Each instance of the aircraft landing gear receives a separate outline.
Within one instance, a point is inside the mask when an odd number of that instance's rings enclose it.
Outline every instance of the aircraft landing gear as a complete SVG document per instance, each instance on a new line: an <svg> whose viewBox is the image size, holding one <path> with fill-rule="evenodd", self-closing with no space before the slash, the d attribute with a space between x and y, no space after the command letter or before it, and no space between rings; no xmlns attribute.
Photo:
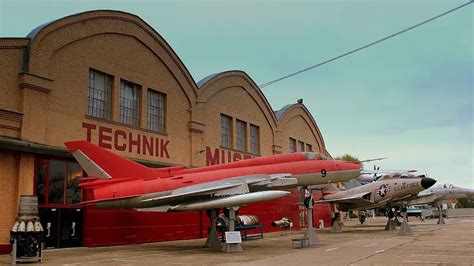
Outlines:
<svg viewBox="0 0 474 266"><path fill-rule="evenodd" d="M439 215L439 218L437 224L446 224L444 220L443 214L442 205L438 204L437 206Z"/></svg>
<svg viewBox="0 0 474 266"><path fill-rule="evenodd" d="M340 224L339 225L340 213L338 212L332 212L333 217L332 220L331 232L334 233L338 233L342 232L342 230Z"/></svg>
<svg viewBox="0 0 474 266"><path fill-rule="evenodd" d="M312 192L313 191L309 190L309 195L305 197L305 201L304 202L305 206L307 209L307 229L305 235L303 237L308 239L308 246L319 244L320 242L319 238L317 236L313 227L313 209L314 201L312 196ZM306 194L306 190L303 191L305 192L302 192Z"/></svg>
<svg viewBox="0 0 474 266"><path fill-rule="evenodd" d="M207 213L210 219L210 225L208 229L208 238L207 238L205 246L208 247L217 248L221 248L221 243L219 238L218 237L216 227L216 219L219 209L212 209L208 211L207 212Z"/></svg>
<svg viewBox="0 0 474 266"><path fill-rule="evenodd" d="M366 220L366 216L365 213L361 212L359 214L359 221L361 225L364 224L365 220Z"/></svg>
<svg viewBox="0 0 474 266"><path fill-rule="evenodd" d="M410 228L408 224L407 213L407 208L406 206L402 206L400 214L401 214L403 220L401 224L400 231L399 230L400 235L409 235L413 234L413 232L411 228Z"/></svg>
<svg viewBox="0 0 474 266"><path fill-rule="evenodd" d="M385 228L386 231L392 231L396 230L395 219L395 214L391 207L389 205L388 210L388 221Z"/></svg>

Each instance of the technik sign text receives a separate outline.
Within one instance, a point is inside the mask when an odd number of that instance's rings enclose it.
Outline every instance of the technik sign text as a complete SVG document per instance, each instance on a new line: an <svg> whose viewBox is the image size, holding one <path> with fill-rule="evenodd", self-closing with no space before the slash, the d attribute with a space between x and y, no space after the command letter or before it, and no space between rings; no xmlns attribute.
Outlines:
<svg viewBox="0 0 474 266"><path fill-rule="evenodd" d="M92 142L92 134L98 134L98 146L108 149L113 149L119 151L126 151L133 153L152 156L169 159L170 157L169 153L167 149L168 148L169 140L159 139L161 138L147 136L130 132L119 130L104 126L96 126L98 125L83 122L82 127L86 129L87 141Z"/></svg>
<svg viewBox="0 0 474 266"><path fill-rule="evenodd" d="M250 155L232 151L216 148L212 151L210 147L208 145L206 148L206 166L207 166L226 163L231 162L254 158L255 156Z"/></svg>

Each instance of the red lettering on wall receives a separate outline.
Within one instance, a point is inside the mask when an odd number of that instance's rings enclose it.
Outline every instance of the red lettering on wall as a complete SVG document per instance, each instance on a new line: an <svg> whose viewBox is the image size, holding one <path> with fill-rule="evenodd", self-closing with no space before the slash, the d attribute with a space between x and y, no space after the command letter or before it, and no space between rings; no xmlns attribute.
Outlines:
<svg viewBox="0 0 474 266"><path fill-rule="evenodd" d="M244 160L253 158L255 157L247 154L244 154L243 157Z"/></svg>
<svg viewBox="0 0 474 266"><path fill-rule="evenodd" d="M133 139L133 135L130 131L129 136L129 141L128 150L129 152L133 152L133 146L136 146L136 153L139 154L140 154L141 148L141 135L139 134L137 134L137 139L135 140Z"/></svg>
<svg viewBox="0 0 474 266"><path fill-rule="evenodd" d="M126 150L126 146L125 142L122 142L122 144L119 144L119 137L122 137L123 140L126 140L127 135L126 134L124 131L120 130L116 130L114 133L114 148L119 151L124 151Z"/></svg>
<svg viewBox="0 0 474 266"><path fill-rule="evenodd" d="M112 141L112 135L111 137L112 129L107 127L99 126L99 131L98 144L99 146L104 148L111 149L111 143L106 143ZM110 136L109 134L110 132Z"/></svg>
<svg viewBox="0 0 474 266"><path fill-rule="evenodd" d="M97 133L98 146L108 149L114 149L118 151L126 151L144 155L153 156L170 159L170 154L167 148L171 141L149 136L147 136L122 130L118 130L105 126L101 126L84 122L83 121L82 127L86 129L86 135L87 141L92 142L92 135Z"/></svg>
<svg viewBox="0 0 474 266"><path fill-rule="evenodd" d="M214 153L211 152L211 148L210 147L206 147L206 166L214 165L219 164L220 164L219 155L219 149L214 149Z"/></svg>
<svg viewBox="0 0 474 266"><path fill-rule="evenodd" d="M153 146L154 138L152 137L150 137L150 142L146 136L143 136L143 154L146 155L148 150L148 154L152 156L154 155L154 151ZM158 138L157 140L159 140Z"/></svg>
<svg viewBox="0 0 474 266"><path fill-rule="evenodd" d="M87 129L87 134L86 132L87 140L88 142L92 142L91 141L92 130L95 130L96 129L96 125L91 124L83 122L82 125L82 127Z"/></svg>
<svg viewBox="0 0 474 266"><path fill-rule="evenodd" d="M206 146L206 166L214 165L228 162L232 162L248 159L254 158L254 156L237 152L235 152L227 150L223 150L216 148L215 148L213 152L210 147Z"/></svg>
<svg viewBox="0 0 474 266"><path fill-rule="evenodd" d="M242 157L240 153L234 153L233 156L233 161L238 161L242 160Z"/></svg>
<svg viewBox="0 0 474 266"><path fill-rule="evenodd" d="M167 148L168 143L169 145L169 140L163 141L165 140L161 139L160 144L160 155L161 157L165 157L169 159L170 158Z"/></svg>
<svg viewBox="0 0 474 266"><path fill-rule="evenodd" d="M157 138L155 142L155 156L158 157L160 156L159 151L160 151L159 147L160 143L160 139Z"/></svg>

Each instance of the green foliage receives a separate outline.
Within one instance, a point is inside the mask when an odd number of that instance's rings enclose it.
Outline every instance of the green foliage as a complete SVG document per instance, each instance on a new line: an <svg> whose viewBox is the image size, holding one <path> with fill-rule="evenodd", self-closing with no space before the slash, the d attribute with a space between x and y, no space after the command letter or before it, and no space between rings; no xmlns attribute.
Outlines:
<svg viewBox="0 0 474 266"><path fill-rule="evenodd" d="M358 162L359 160L358 158L349 154L346 154L341 157L337 157L336 159L341 160L352 162Z"/></svg>
<svg viewBox="0 0 474 266"><path fill-rule="evenodd" d="M350 162L354 162L360 164L362 163L360 163L358 158L349 154L344 154L343 156L339 156L334 159L339 160L341 160Z"/></svg>
<svg viewBox="0 0 474 266"><path fill-rule="evenodd" d="M462 199L458 199L458 201L455 206L455 208L474 208L474 200L472 200L468 198L460 198Z"/></svg>

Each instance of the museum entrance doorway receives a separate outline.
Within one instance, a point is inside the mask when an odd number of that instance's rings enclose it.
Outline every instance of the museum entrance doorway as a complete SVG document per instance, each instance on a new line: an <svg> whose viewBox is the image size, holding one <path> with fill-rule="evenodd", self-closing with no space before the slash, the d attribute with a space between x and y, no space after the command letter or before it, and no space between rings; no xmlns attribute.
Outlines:
<svg viewBox="0 0 474 266"><path fill-rule="evenodd" d="M83 213L83 209L79 208L39 208L40 220L45 232L45 238L46 248L61 248L82 246Z"/></svg>
<svg viewBox="0 0 474 266"><path fill-rule="evenodd" d="M71 159L67 158L49 157L35 157L35 193L38 197L40 220L45 232L47 248L55 248L76 247L82 245L83 210L80 204L82 196L82 190L79 185L79 180L83 175L83 171L79 164Z"/></svg>

